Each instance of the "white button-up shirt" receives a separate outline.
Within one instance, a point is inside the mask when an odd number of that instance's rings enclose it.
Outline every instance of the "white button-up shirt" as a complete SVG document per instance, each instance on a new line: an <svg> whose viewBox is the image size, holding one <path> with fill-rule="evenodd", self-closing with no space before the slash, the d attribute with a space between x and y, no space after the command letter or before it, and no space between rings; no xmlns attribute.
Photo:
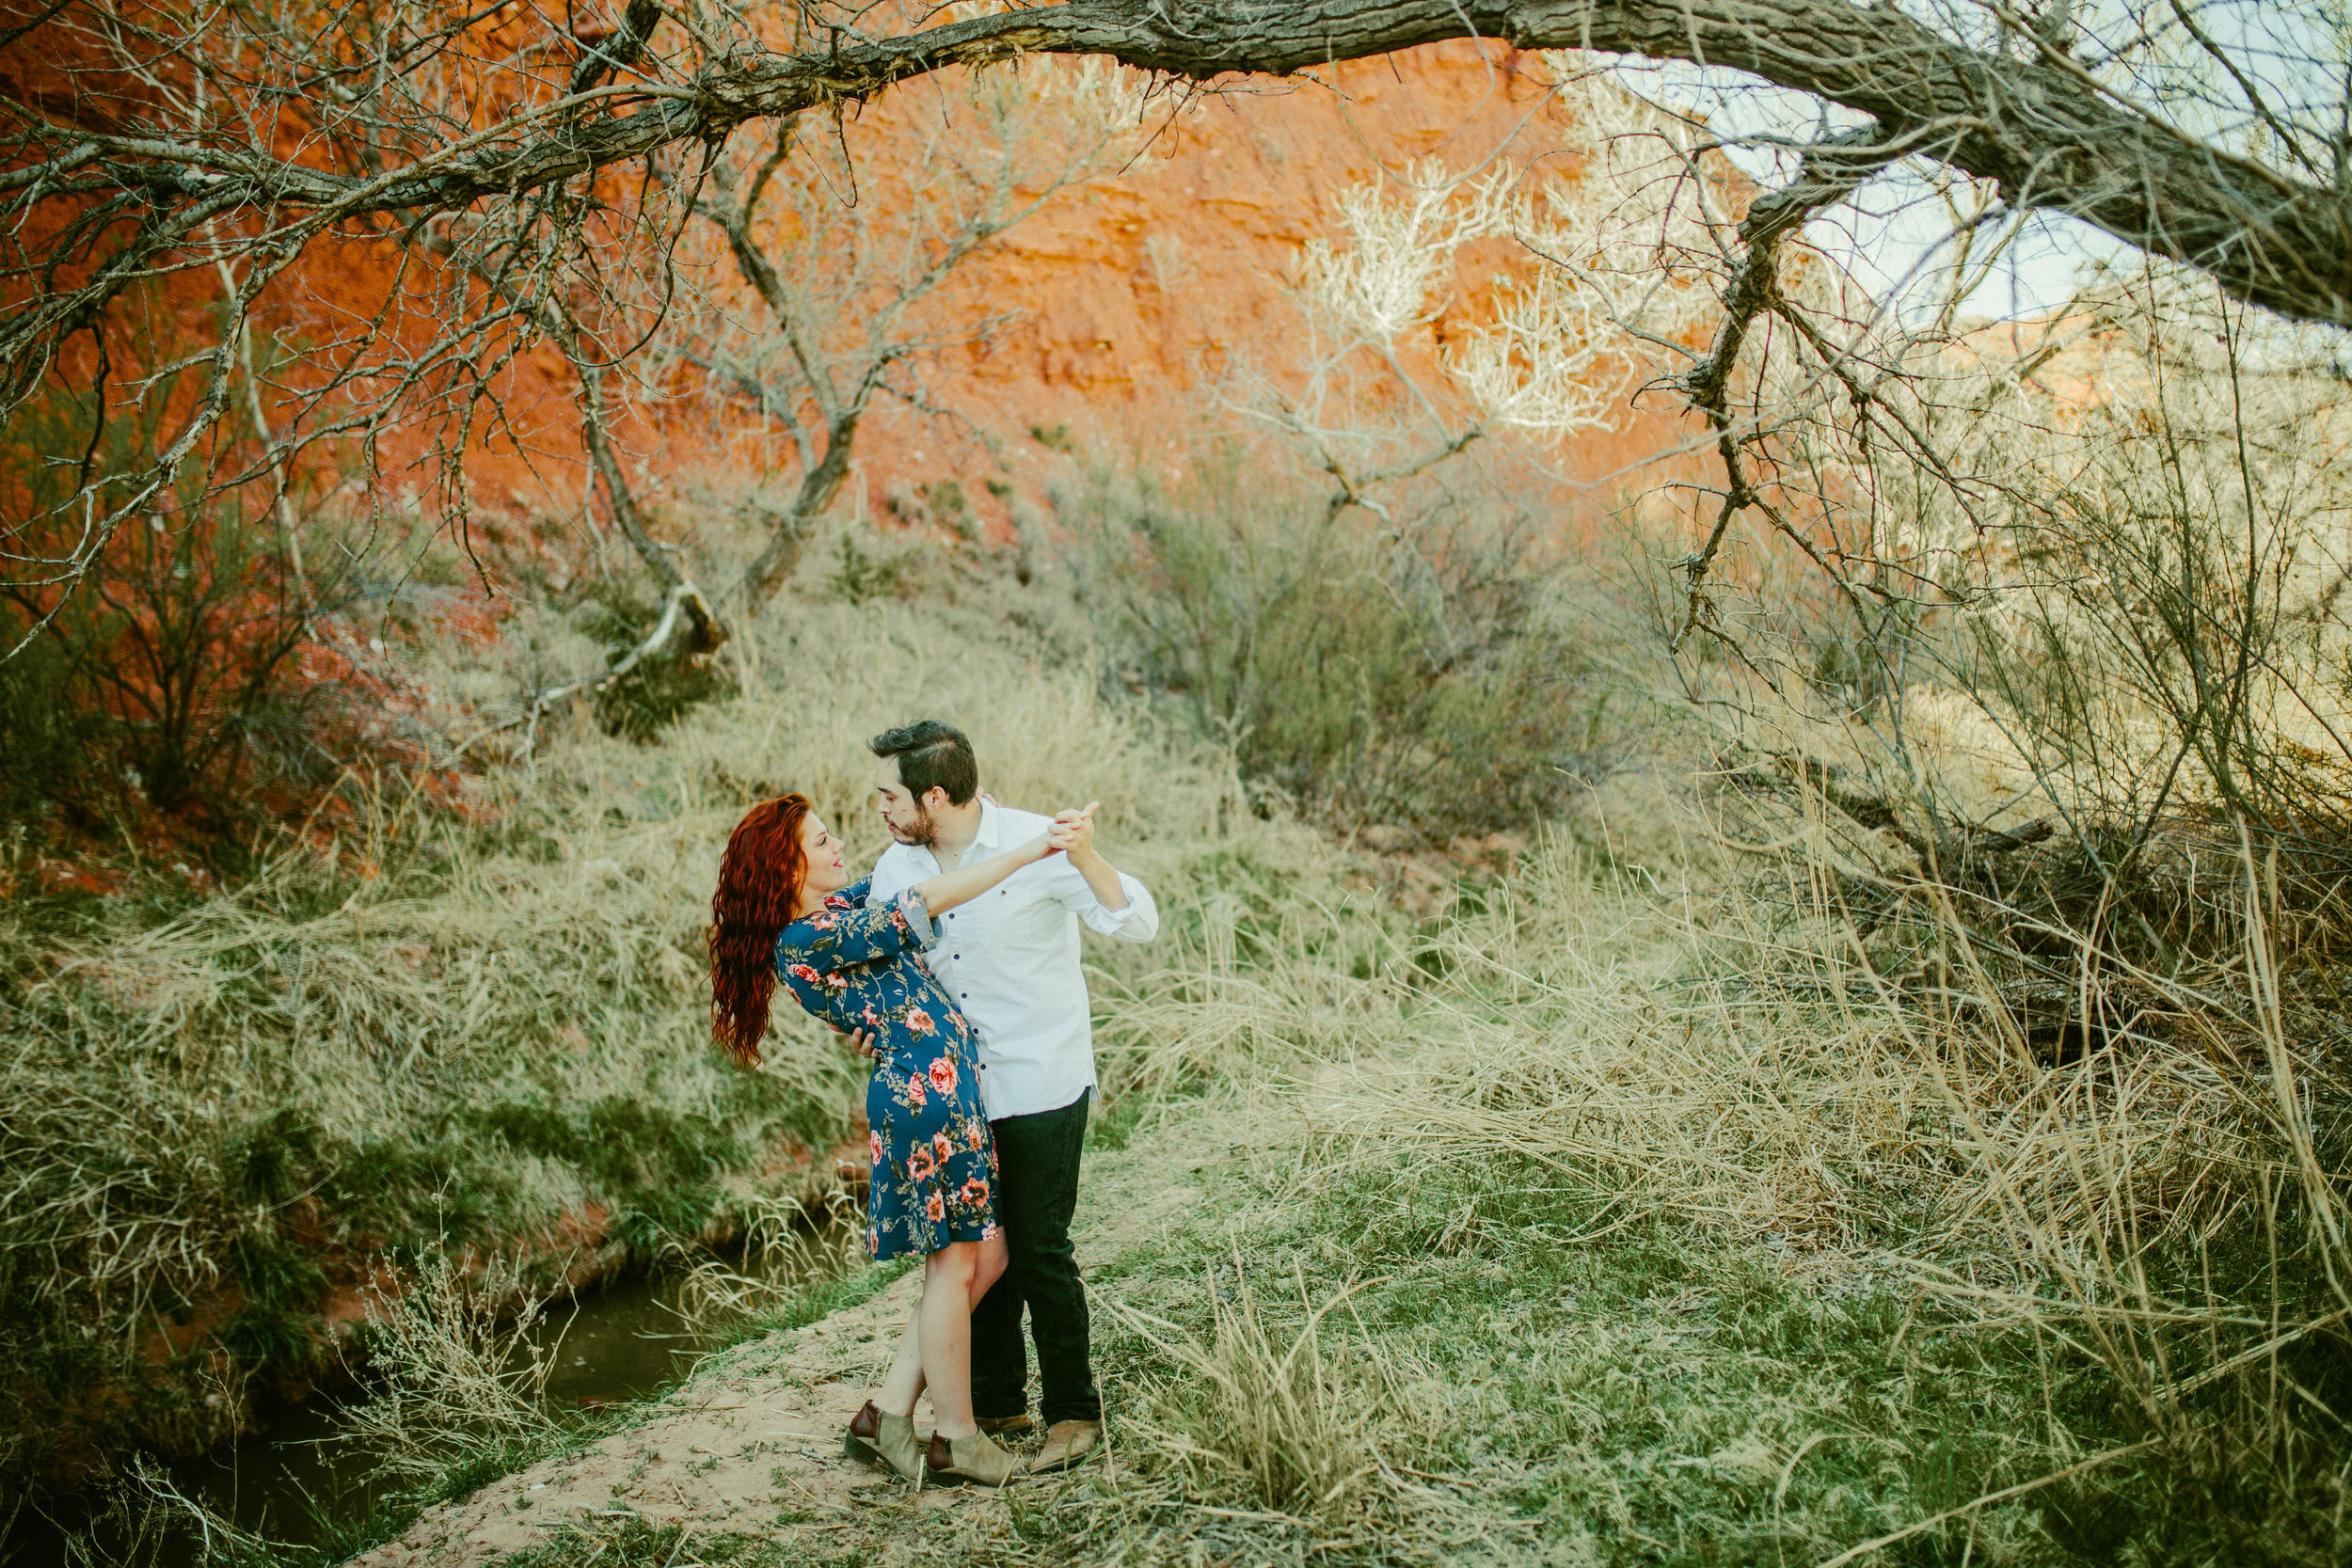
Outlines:
<svg viewBox="0 0 2352 1568"><path fill-rule="evenodd" d="M1072 1104L1096 1082L1089 1000L1081 966L1080 921L1120 940L1145 943L1158 933L1158 914L1152 895L1136 878L1119 873L1127 908L1107 911L1068 858L1058 855L1021 868L995 888L939 917L940 941L924 954L929 966L977 1030L984 1098L991 1119L1037 1114ZM960 865L1017 847L1044 832L1051 818L1002 806L983 798L980 826ZM930 849L894 843L876 863L867 895L870 908L946 869Z"/></svg>

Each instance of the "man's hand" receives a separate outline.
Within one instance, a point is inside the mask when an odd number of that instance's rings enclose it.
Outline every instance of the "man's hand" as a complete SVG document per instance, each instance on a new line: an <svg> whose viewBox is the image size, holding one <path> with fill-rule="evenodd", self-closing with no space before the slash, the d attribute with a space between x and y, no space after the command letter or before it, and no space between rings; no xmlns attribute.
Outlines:
<svg viewBox="0 0 2352 1568"><path fill-rule="evenodd" d="M1057 812L1048 835L1057 839L1057 845L1073 863L1081 863L1093 856L1094 830L1093 815L1100 801L1089 801L1085 808Z"/></svg>
<svg viewBox="0 0 2352 1568"><path fill-rule="evenodd" d="M1041 860L1070 849L1076 837L1076 822L1074 813L1065 812L1057 815L1034 843L1037 851L1036 858Z"/></svg>
<svg viewBox="0 0 2352 1568"><path fill-rule="evenodd" d="M1128 907L1128 899L1116 869L1094 848L1095 814L1100 801L1089 801L1085 808L1058 813L1051 831L1062 836L1068 861L1080 874L1104 911L1115 913Z"/></svg>
<svg viewBox="0 0 2352 1568"><path fill-rule="evenodd" d="M873 1031L862 1028L854 1031L834 1030L848 1044L849 1048L853 1054L869 1060L878 1058L881 1053L878 1045L879 1036Z"/></svg>

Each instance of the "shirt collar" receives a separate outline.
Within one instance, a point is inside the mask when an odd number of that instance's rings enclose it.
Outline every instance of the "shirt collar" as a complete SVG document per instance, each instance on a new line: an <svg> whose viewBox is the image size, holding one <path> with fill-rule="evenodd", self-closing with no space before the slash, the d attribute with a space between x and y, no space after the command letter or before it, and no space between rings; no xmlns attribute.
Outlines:
<svg viewBox="0 0 2352 1568"><path fill-rule="evenodd" d="M981 798L981 818L974 842L976 846L984 846L993 851L1001 848L1000 835L1002 824L1002 815L997 805L984 794Z"/></svg>

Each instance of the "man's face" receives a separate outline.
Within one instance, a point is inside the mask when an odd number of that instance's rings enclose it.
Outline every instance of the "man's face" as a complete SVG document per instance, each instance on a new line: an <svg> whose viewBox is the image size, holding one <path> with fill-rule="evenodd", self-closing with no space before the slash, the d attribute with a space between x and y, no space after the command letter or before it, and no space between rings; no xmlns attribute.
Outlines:
<svg viewBox="0 0 2352 1568"><path fill-rule="evenodd" d="M936 843L936 828L925 804L914 799L901 781L898 759L894 755L878 758L875 775L876 805L887 830L898 843L926 848Z"/></svg>

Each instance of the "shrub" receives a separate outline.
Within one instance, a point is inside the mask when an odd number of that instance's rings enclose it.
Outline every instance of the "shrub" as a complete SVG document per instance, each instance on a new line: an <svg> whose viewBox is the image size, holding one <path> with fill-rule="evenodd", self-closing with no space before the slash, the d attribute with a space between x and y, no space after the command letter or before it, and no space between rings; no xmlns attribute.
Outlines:
<svg viewBox="0 0 2352 1568"><path fill-rule="evenodd" d="M1407 520L1330 503L1305 489L1272 485L1229 451L1177 488L1099 477L1072 503L1083 590L1098 628L1107 681L1177 703L1205 737L1232 744L1246 777L1343 826L1397 822L1438 838L1523 825L1558 799L1566 784L1605 766L1607 693L1591 632L1579 625L1565 575L1539 558L1528 519L1497 510L1438 501Z"/></svg>
<svg viewBox="0 0 2352 1568"><path fill-rule="evenodd" d="M83 456L97 450L109 471L136 473L155 462L166 409L177 403L168 386L129 416L100 406L96 396L54 392L33 416L12 423L0 495L0 532L34 570L14 570L0 593L0 809L29 816L60 815L84 832L160 813L215 818L247 793L257 761L270 777L316 784L326 756L311 742L320 687L303 681L298 659L315 615L337 608L357 579L349 551L313 552L337 562L325 577L302 573L300 532L311 526L269 478L223 479L217 468L194 460L109 537L92 543L85 532L93 519L134 499L128 484L107 491L88 515L71 506Z"/></svg>

